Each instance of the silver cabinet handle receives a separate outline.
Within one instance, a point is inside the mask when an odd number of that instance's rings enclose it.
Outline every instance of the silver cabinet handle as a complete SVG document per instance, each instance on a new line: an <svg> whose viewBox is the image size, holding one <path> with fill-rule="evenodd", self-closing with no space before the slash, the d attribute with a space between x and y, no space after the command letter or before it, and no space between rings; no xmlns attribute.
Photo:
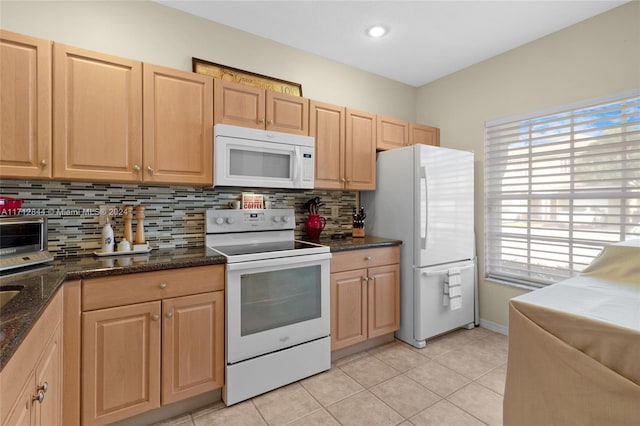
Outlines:
<svg viewBox="0 0 640 426"><path fill-rule="evenodd" d="M36 396L32 396L32 401L36 401L40 403L40 404L44 401L45 395L43 391L39 391Z"/></svg>
<svg viewBox="0 0 640 426"><path fill-rule="evenodd" d="M169 311L171 312L167 312L166 315L167 318L172 318L173 314L173 312Z"/></svg>
<svg viewBox="0 0 640 426"><path fill-rule="evenodd" d="M44 382L44 384L38 387L37 390L38 391L43 391L41 392L46 393L48 390L48 383L46 382Z"/></svg>
<svg viewBox="0 0 640 426"><path fill-rule="evenodd" d="M139 172L141 169L139 165L135 164L133 167L133 169L135 172Z"/></svg>
<svg viewBox="0 0 640 426"><path fill-rule="evenodd" d="M154 169L150 166L147 166L147 170L149 174L153 174L154 173Z"/></svg>
<svg viewBox="0 0 640 426"><path fill-rule="evenodd" d="M159 319L159 315L155 314L154 313L151 317L152 320L154 321L158 321Z"/></svg>
<svg viewBox="0 0 640 426"><path fill-rule="evenodd" d="M369 261L373 258L371 256L367 256L364 258L366 261Z"/></svg>
<svg viewBox="0 0 640 426"><path fill-rule="evenodd" d="M162 283L161 282L159 286L160 288L161 289L165 289L167 286L167 284L163 282Z"/></svg>
<svg viewBox="0 0 640 426"><path fill-rule="evenodd" d="M258 123L263 124L265 122L264 118L260 118L258 121Z"/></svg>
<svg viewBox="0 0 640 426"><path fill-rule="evenodd" d="M362 279L364 281L368 281L368 277L367 276L363 276Z"/></svg>
<svg viewBox="0 0 640 426"><path fill-rule="evenodd" d="M46 167L48 163L47 160L44 159L39 162L39 163L41 167Z"/></svg>
<svg viewBox="0 0 640 426"><path fill-rule="evenodd" d="M273 123L273 120L271 119L269 119L267 123L270 125L274 124Z"/></svg>

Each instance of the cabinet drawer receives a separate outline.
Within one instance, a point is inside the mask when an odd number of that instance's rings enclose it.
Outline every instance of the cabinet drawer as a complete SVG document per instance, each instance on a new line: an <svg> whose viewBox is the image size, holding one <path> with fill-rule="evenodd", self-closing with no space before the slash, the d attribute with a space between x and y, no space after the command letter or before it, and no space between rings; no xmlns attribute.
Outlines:
<svg viewBox="0 0 640 426"><path fill-rule="evenodd" d="M356 250L344 252L334 253L331 262L331 273L357 269L385 265L400 263L400 250L398 246L388 247L368 249Z"/></svg>
<svg viewBox="0 0 640 426"><path fill-rule="evenodd" d="M224 290L225 279L224 272L224 265L214 265L210 266L195 267L152 272L139 273L89 279L82 281L82 310L87 311L163 299L220 290Z"/></svg>

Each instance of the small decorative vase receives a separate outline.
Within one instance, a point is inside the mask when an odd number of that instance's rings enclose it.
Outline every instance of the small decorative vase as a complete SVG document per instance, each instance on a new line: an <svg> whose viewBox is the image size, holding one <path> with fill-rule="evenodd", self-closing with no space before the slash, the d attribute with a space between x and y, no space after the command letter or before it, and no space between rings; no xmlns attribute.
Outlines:
<svg viewBox="0 0 640 426"><path fill-rule="evenodd" d="M324 228L326 224L326 219L316 214L310 214L308 218L305 223L305 230L307 235L310 240L314 241L318 241L321 233Z"/></svg>

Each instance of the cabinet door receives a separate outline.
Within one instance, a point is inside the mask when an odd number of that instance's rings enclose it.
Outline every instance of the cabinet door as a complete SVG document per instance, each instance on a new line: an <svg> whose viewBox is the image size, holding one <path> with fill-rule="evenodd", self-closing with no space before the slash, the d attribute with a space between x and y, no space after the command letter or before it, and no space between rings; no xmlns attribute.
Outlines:
<svg viewBox="0 0 640 426"><path fill-rule="evenodd" d="M376 183L375 163L376 161L376 115L358 111L346 108L346 138L345 161L346 189L353 190L374 190Z"/></svg>
<svg viewBox="0 0 640 426"><path fill-rule="evenodd" d="M369 308L368 321L368 337L372 338L393 332L399 329L400 322L399 299L399 265L395 264L371 268L368 271L369 280L368 283L368 304Z"/></svg>
<svg viewBox="0 0 640 426"><path fill-rule="evenodd" d="M163 317L162 346L162 401L163 405L222 387L224 379L224 292L220 291L164 300L162 302Z"/></svg>
<svg viewBox="0 0 640 426"><path fill-rule="evenodd" d="M310 119L309 134L315 138L316 147L315 176L315 189L344 189L344 176L345 122L345 108L338 106L323 103L311 100L310 105Z"/></svg>
<svg viewBox="0 0 640 426"><path fill-rule="evenodd" d="M414 123L410 123L410 138L409 143L412 145L420 143L421 144L436 146L440 146L440 129L435 127L419 124Z"/></svg>
<svg viewBox="0 0 640 426"><path fill-rule="evenodd" d="M144 109L143 180L147 182L177 184L212 185L212 154L213 98L213 78L206 76L152 65L144 64Z"/></svg>
<svg viewBox="0 0 640 426"><path fill-rule="evenodd" d="M142 66L139 62L98 53L55 43L54 48L54 105L55 111L53 125L53 178L95 181L139 181L142 156Z"/></svg>
<svg viewBox="0 0 640 426"><path fill-rule="evenodd" d="M265 90L226 81L215 79L214 86L214 122L259 129L265 129Z"/></svg>
<svg viewBox="0 0 640 426"><path fill-rule="evenodd" d="M82 396L82 425L103 425L147 411L160 406L160 301L87 312L83 313Z"/></svg>
<svg viewBox="0 0 640 426"><path fill-rule="evenodd" d="M35 394L35 382L34 373L31 373L22 387L14 404L8 411L7 417L2 423L3 426L29 426L33 423L31 422L32 414L33 402L32 398ZM0 407L4 417L5 407Z"/></svg>
<svg viewBox="0 0 640 426"><path fill-rule="evenodd" d="M409 142L409 124L408 122L378 115L377 118L377 137L376 150L386 150L406 146Z"/></svg>
<svg viewBox="0 0 640 426"><path fill-rule="evenodd" d="M35 401L33 412L35 421L32 423L37 426L50 426L61 425L62 391L62 356L61 327L59 326L56 330L43 353L39 362L36 366L35 375L36 393L42 390L44 398L41 402Z"/></svg>
<svg viewBox="0 0 640 426"><path fill-rule="evenodd" d="M271 91L266 91L266 129L281 132L303 135L309 135L309 100L305 98Z"/></svg>
<svg viewBox="0 0 640 426"><path fill-rule="evenodd" d="M331 349L336 350L367 340L367 282L366 269L350 271L331 274Z"/></svg>
<svg viewBox="0 0 640 426"><path fill-rule="evenodd" d="M51 42L2 30L0 34L0 96L2 100L0 108L0 175L4 178L51 178Z"/></svg>

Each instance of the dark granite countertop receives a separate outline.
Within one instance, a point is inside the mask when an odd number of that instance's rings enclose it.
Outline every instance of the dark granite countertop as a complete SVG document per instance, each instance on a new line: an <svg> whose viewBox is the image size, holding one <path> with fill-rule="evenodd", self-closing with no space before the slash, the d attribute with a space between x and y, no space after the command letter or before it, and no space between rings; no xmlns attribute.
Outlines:
<svg viewBox="0 0 640 426"><path fill-rule="evenodd" d="M402 244L401 240L390 239L372 236L367 236L363 238L352 238L351 235L347 235L344 239L332 239L329 237L322 237L319 242L320 244L329 246L332 253L345 251L392 246L397 246Z"/></svg>
<svg viewBox="0 0 640 426"><path fill-rule="evenodd" d="M153 250L150 254L123 255L100 257L92 255L58 259L48 264L31 267L16 275L8 271L0 277L0 287L7 290L20 289L19 293L0 309L0 370L5 366L28 332L44 310L53 296L64 281L136 273L226 263L224 256L207 256L205 248L186 248L184 249L167 249Z"/></svg>
<svg viewBox="0 0 640 426"><path fill-rule="evenodd" d="M150 254L123 255L100 257L91 255L57 259L48 264L29 268L23 273L11 276L11 270L0 276L0 287L7 289L21 289L20 293L0 309L0 370L3 368L64 281L181 268L226 263L224 256L208 256L205 247L199 248L167 249L153 250ZM333 252L399 245L402 241L370 236L363 238L353 238L349 236L343 240L321 239L319 243L329 246Z"/></svg>

